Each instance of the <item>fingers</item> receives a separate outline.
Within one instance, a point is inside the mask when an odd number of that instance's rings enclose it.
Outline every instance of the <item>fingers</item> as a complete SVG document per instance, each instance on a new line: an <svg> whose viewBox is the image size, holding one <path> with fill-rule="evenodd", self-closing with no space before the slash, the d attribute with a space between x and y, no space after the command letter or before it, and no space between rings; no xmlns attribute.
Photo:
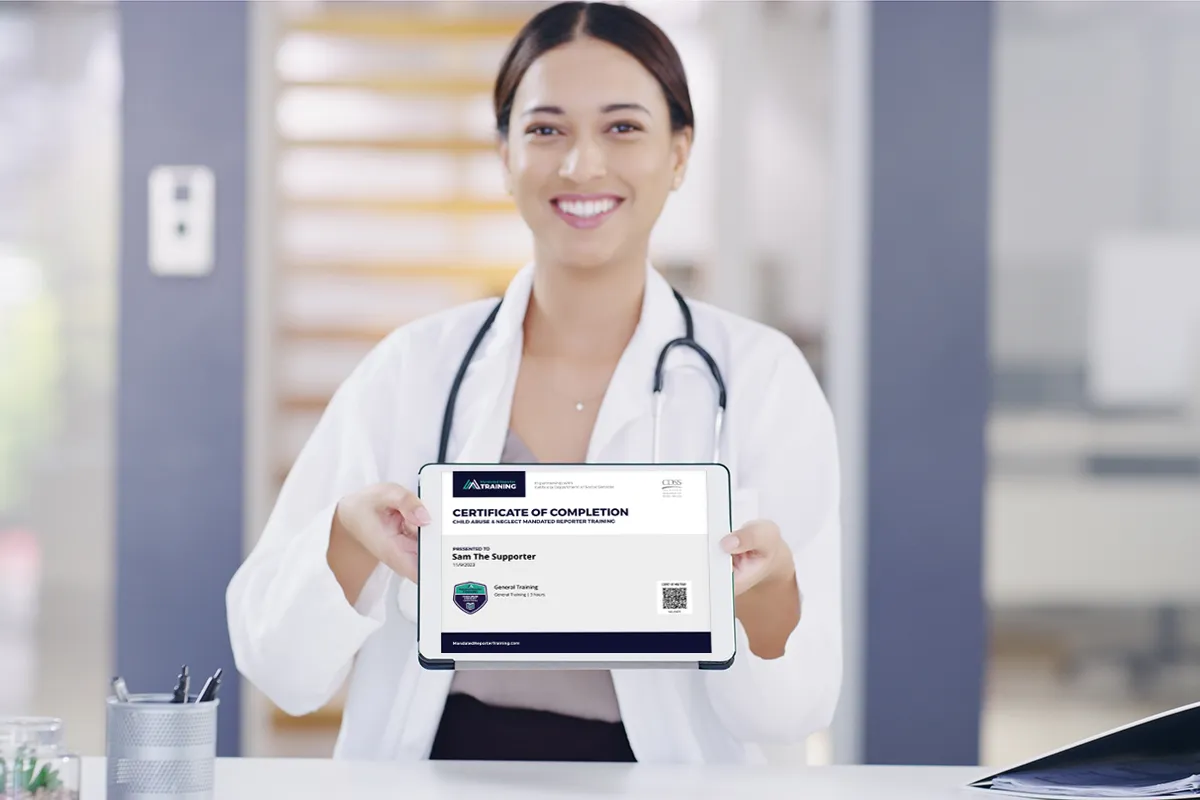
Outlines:
<svg viewBox="0 0 1200 800"><path fill-rule="evenodd" d="M734 596L739 596L760 583L770 574L780 539L780 531L774 523L763 520L748 523L722 540L722 549L732 556L734 564Z"/></svg>
<svg viewBox="0 0 1200 800"><path fill-rule="evenodd" d="M767 520L757 520L747 524L722 540L722 549L731 555L734 569L735 594L740 595L765 581L794 575L795 566L788 546L776 524Z"/></svg>
<svg viewBox="0 0 1200 800"><path fill-rule="evenodd" d="M398 511L404 519L406 528L412 527L415 534L415 527L429 525L432 521L428 511L415 493L401 486L393 484L389 484L384 487L382 498L386 507Z"/></svg>
<svg viewBox="0 0 1200 800"><path fill-rule="evenodd" d="M416 581L416 565L418 553L417 527L405 519L402 524L402 528L405 535L388 537L381 544L379 556L382 563L400 576Z"/></svg>
<svg viewBox="0 0 1200 800"><path fill-rule="evenodd" d="M761 520L748 523L737 531L723 538L721 542L722 549L729 554L734 555L755 551L770 552L774 550L780 538L780 532L778 526L769 521Z"/></svg>
<svg viewBox="0 0 1200 800"><path fill-rule="evenodd" d="M734 571L734 593L737 597L762 582L770 572L770 566L767 559L753 556L740 556Z"/></svg>
<svg viewBox="0 0 1200 800"><path fill-rule="evenodd" d="M380 559L383 564L397 574L416 582L416 541L402 537L398 537L391 542L389 546L385 547ZM411 542L411 552L408 551Z"/></svg>

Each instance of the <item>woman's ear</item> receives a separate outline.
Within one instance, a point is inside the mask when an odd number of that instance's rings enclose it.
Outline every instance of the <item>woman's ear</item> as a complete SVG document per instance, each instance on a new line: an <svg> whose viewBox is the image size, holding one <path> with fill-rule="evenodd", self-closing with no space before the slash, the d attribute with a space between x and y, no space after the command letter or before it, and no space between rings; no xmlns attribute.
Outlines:
<svg viewBox="0 0 1200 800"><path fill-rule="evenodd" d="M508 159L509 155L509 146L505 137L498 133L497 136L497 152L500 162L502 171L504 186L507 194L512 195L513 191L511 180L511 172Z"/></svg>
<svg viewBox="0 0 1200 800"><path fill-rule="evenodd" d="M677 132L672 138L672 157L673 167L672 190L677 190L681 187L685 177L693 140L693 133L690 127Z"/></svg>

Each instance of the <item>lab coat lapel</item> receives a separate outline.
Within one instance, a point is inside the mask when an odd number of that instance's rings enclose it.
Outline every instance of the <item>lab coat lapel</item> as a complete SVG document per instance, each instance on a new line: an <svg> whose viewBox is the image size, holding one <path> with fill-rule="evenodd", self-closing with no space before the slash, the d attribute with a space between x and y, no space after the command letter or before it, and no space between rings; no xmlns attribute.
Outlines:
<svg viewBox="0 0 1200 800"><path fill-rule="evenodd" d="M614 439L627 425L636 420L650 420L653 408L653 377L660 351L670 340L685 335L685 324L669 284L649 263L646 268L646 282L642 310L638 325L615 369L594 427L587 458L588 462L612 460L606 453ZM641 441L636 441L623 451L623 462L650 462L652 452L652 442L648 433ZM671 358L680 358L677 351Z"/></svg>
<svg viewBox="0 0 1200 800"><path fill-rule="evenodd" d="M453 433L447 455L449 462L470 463L493 463L499 460L511 414L511 406L520 351L519 345L514 353L503 351L487 356L470 370L464 380L460 397L466 397L470 393L471 401L460 403L460 410L456 413L455 426L465 429L459 435Z"/></svg>
<svg viewBox="0 0 1200 800"><path fill-rule="evenodd" d="M465 376L459 396L447 457L451 462L470 463L492 463L499 460L509 424L515 384L518 375L523 341L523 322L532 285L532 265L527 265L514 278L504 296L501 308L488 335L481 344Z"/></svg>

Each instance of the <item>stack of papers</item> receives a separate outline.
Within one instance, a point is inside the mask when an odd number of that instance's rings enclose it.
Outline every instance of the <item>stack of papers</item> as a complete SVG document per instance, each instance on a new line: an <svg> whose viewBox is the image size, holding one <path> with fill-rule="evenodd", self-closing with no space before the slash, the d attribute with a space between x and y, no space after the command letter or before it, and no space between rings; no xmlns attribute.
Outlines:
<svg viewBox="0 0 1200 800"><path fill-rule="evenodd" d="M993 779L991 788L996 791L1029 797L1050 798L1200 798L1200 759L1162 761L1138 761L1075 765L1053 769L1009 773Z"/></svg>

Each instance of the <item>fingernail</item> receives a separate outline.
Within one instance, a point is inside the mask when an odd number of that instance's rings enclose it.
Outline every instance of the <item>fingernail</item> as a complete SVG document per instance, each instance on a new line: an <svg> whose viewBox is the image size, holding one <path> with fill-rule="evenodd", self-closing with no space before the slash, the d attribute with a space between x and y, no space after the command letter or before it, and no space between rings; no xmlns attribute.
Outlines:
<svg viewBox="0 0 1200 800"><path fill-rule="evenodd" d="M727 552L731 553L738 548L740 542L737 536L727 536L722 541L722 548Z"/></svg>
<svg viewBox="0 0 1200 800"><path fill-rule="evenodd" d="M429 525L432 521L431 516L425 507L421 506L415 510L414 516L419 525Z"/></svg>

